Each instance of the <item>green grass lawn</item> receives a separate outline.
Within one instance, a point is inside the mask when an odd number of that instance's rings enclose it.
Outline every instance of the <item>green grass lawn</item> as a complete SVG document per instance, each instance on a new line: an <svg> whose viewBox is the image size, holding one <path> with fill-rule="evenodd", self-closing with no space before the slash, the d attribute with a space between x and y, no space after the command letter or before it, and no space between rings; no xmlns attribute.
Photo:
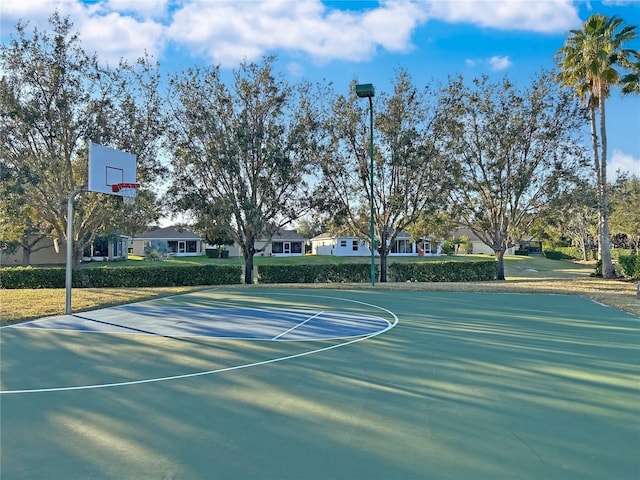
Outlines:
<svg viewBox="0 0 640 480"><path fill-rule="evenodd" d="M160 264L181 266L198 265L244 265L244 257L233 257L226 259L213 259L205 256L177 257L172 256L161 262L145 260L141 257L135 257L126 261L118 262L91 262L83 264L82 268L118 267L133 266L156 266ZM254 265L290 265L313 264L335 264L358 263L369 264L371 260L366 256L325 256L313 255L280 257L255 255L254 260ZM432 256L418 257L414 256L402 257L388 257L388 263L403 262L431 262L454 261L485 261L494 257L487 255L470 255L444 256ZM380 263L380 257L375 257L376 264Z"/></svg>

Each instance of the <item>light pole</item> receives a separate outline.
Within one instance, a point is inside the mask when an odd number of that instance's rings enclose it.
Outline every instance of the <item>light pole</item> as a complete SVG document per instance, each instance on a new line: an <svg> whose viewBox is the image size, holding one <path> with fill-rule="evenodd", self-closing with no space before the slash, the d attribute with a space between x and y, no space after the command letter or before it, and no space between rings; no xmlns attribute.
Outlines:
<svg viewBox="0 0 640 480"><path fill-rule="evenodd" d="M373 106L372 99L375 94L374 85L369 83L370 84L356 84L355 89L356 95L360 98L368 98L370 109L370 224L371 258L371 282L372 286L375 286L375 242L374 219L374 157L373 134Z"/></svg>

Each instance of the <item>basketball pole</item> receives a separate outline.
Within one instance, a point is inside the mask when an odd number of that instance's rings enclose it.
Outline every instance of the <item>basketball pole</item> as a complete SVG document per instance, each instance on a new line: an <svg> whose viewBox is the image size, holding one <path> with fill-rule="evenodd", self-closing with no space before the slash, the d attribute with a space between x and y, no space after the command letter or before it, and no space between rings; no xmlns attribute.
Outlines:
<svg viewBox="0 0 640 480"><path fill-rule="evenodd" d="M83 186L72 191L69 196L68 201L67 230L66 261L65 283L66 291L66 295L65 314L70 315L72 314L71 302L72 284L73 245L73 226L74 206L74 202L77 195L87 188Z"/></svg>

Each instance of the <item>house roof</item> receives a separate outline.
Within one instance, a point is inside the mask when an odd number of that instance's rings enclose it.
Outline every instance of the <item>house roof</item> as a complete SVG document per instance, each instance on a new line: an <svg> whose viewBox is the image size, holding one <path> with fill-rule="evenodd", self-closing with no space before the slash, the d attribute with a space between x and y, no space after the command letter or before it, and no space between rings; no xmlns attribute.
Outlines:
<svg viewBox="0 0 640 480"><path fill-rule="evenodd" d="M351 239L358 238L358 236L352 233L340 233L336 234L328 232L324 232L312 238L311 240L334 239Z"/></svg>
<svg viewBox="0 0 640 480"><path fill-rule="evenodd" d="M195 232L188 230L183 230L181 231L177 230L175 226L170 226L146 232L142 234L133 237L134 240L140 239L151 240L159 239L160 240L200 240L201 238Z"/></svg>
<svg viewBox="0 0 640 480"><path fill-rule="evenodd" d="M311 239L312 241L316 240L335 239L335 240L340 239L360 239L361 237L351 232L347 233L343 233L333 234L328 232L324 232L316 236ZM410 238L409 234L403 231L398 233L396 238L403 239Z"/></svg>
<svg viewBox="0 0 640 480"><path fill-rule="evenodd" d="M281 230L273 236L271 240L294 240L303 241L307 239L304 236L298 233L297 230Z"/></svg>

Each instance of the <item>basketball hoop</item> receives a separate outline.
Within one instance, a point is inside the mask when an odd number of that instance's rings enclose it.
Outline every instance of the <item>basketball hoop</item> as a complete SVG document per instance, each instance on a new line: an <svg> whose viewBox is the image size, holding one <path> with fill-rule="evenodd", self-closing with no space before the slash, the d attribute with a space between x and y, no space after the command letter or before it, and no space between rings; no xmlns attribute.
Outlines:
<svg viewBox="0 0 640 480"><path fill-rule="evenodd" d="M123 200L126 205L132 205L135 203L135 199L137 191L140 187L140 183L117 183L112 185L112 190L114 193L118 193L122 196Z"/></svg>

